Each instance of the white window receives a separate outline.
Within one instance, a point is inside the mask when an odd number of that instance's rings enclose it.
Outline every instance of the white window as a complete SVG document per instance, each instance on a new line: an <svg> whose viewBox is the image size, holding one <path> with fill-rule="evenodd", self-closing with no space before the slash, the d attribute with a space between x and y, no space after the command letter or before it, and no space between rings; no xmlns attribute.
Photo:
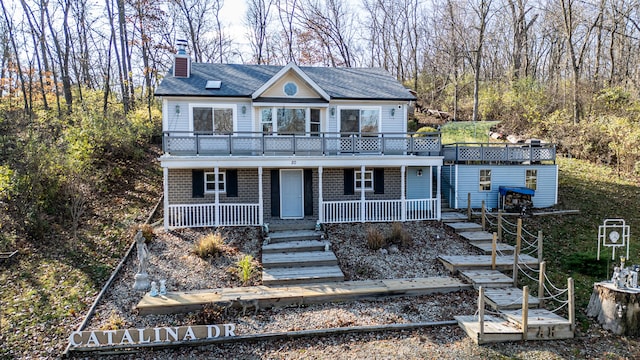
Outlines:
<svg viewBox="0 0 640 360"><path fill-rule="evenodd" d="M479 190L482 191L490 191L491 189L491 170L489 169L482 169L480 170L479 181Z"/></svg>
<svg viewBox="0 0 640 360"><path fill-rule="evenodd" d="M373 184L373 171L371 170L366 170L368 171L364 171L364 187L365 191L371 191L374 189ZM354 188L357 190L361 190L362 181L362 177L363 173L360 171L355 171L355 175L354 178L355 184Z"/></svg>
<svg viewBox="0 0 640 360"><path fill-rule="evenodd" d="M308 108L270 107L270 108L260 108L260 123L264 134L270 135L274 134L291 135L289 134L304 135L311 132L310 136L318 136L321 129L320 109Z"/></svg>
<svg viewBox="0 0 640 360"><path fill-rule="evenodd" d="M217 182L215 176L215 172L205 172L204 175L205 188L205 193L215 193L216 188L216 184L219 191L224 193L226 191L225 182L226 177L224 171L218 173L218 177Z"/></svg>
<svg viewBox="0 0 640 360"><path fill-rule="evenodd" d="M224 134L233 133L234 125L234 107L221 105L222 106L198 105L191 107L193 124L193 131L197 134L209 135L216 134Z"/></svg>
<svg viewBox="0 0 640 360"><path fill-rule="evenodd" d="M537 171L536 169L532 169L530 170L526 170L525 181L525 186L530 189L535 190L537 190Z"/></svg>
<svg viewBox="0 0 640 360"><path fill-rule="evenodd" d="M363 108L361 109L340 109L340 132L345 133L344 136L348 136L354 134L362 136L378 136L380 125L380 108Z"/></svg>

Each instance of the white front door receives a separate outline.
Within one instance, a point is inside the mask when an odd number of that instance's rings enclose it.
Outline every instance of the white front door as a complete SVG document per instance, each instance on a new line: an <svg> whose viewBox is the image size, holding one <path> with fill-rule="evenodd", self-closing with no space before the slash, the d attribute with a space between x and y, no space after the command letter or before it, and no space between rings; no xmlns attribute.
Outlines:
<svg viewBox="0 0 640 360"><path fill-rule="evenodd" d="M299 219L304 218L303 177L303 170L280 170L280 197L281 219Z"/></svg>

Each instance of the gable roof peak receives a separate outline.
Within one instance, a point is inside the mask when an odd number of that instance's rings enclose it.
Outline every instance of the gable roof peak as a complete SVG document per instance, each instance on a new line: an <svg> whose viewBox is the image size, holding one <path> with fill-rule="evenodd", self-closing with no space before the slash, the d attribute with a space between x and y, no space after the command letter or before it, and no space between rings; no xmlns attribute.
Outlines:
<svg viewBox="0 0 640 360"><path fill-rule="evenodd" d="M254 92L252 95L252 99L255 99L259 97L268 89L284 76L291 71L292 71L301 78L305 82L314 90L318 93L320 97L327 101L331 100L330 99L330 95L306 74L298 65L293 62L289 62L288 64L283 67L274 75Z"/></svg>

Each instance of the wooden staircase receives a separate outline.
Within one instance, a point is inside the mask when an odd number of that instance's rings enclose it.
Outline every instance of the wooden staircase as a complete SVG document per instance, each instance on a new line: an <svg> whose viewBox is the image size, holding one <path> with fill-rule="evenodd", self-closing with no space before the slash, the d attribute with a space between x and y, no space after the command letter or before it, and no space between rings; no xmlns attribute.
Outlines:
<svg viewBox="0 0 640 360"><path fill-rule="evenodd" d="M447 222L447 226L469 241L482 255L439 256L439 260L453 273L459 273L462 278L471 283L479 290L478 314L469 316L455 316L460 326L478 344L510 341L568 339L574 336L573 294L572 279L569 280L569 295L568 306L569 320L550 311L540 308L541 302L538 298L530 295L526 286L522 289L515 287L516 276L509 277L499 270L509 270L517 275L518 269L514 264L518 255L518 264L525 264L532 269L539 268L538 259L525 255L518 254L520 242L515 247L504 243L498 243L495 235L484 231L480 225L469 222ZM485 306L491 309L492 314L485 314Z"/></svg>
<svg viewBox="0 0 640 360"><path fill-rule="evenodd" d="M335 254L331 251L329 242L322 239L323 232L315 230L315 222L282 222L270 226L270 231L262 248L262 264L263 268L262 281L264 285L285 285L344 281L344 275L339 267Z"/></svg>

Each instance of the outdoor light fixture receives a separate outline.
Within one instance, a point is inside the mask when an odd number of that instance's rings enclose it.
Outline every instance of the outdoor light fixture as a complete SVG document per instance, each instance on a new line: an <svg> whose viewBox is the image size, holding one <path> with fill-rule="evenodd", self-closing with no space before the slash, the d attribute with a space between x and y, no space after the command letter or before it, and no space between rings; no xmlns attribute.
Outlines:
<svg viewBox="0 0 640 360"><path fill-rule="evenodd" d="M180 114L180 105L176 105L175 108L175 114L178 115Z"/></svg>
<svg viewBox="0 0 640 360"><path fill-rule="evenodd" d="M246 114L246 111L247 109L245 105L244 104L241 108L241 110L242 114Z"/></svg>
<svg viewBox="0 0 640 360"><path fill-rule="evenodd" d="M390 112L392 117L393 116L395 115L395 108L392 108Z"/></svg>
<svg viewBox="0 0 640 360"><path fill-rule="evenodd" d="M330 113L332 117L333 116L335 115L335 107L333 107L330 109Z"/></svg>
<svg viewBox="0 0 640 360"><path fill-rule="evenodd" d="M422 169L418 169L416 174L417 174L418 177L422 176Z"/></svg>

